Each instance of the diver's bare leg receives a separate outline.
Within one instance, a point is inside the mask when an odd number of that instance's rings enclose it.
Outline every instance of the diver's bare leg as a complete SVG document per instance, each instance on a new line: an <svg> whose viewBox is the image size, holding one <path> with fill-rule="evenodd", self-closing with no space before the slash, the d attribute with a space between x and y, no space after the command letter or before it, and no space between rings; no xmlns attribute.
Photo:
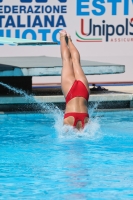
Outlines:
<svg viewBox="0 0 133 200"><path fill-rule="evenodd" d="M75 78L77 80L81 80L85 85L89 92L89 88L88 81L82 69L80 62L80 55L77 49L73 43L69 34L67 34L68 38L68 44L71 55L73 66Z"/></svg>
<svg viewBox="0 0 133 200"><path fill-rule="evenodd" d="M66 32L65 31L61 31L60 34L60 46L62 61L63 66L61 76L61 85L64 96L66 97L67 94L73 84L75 80L74 72L73 67L71 56L69 49L66 43L65 36L66 36Z"/></svg>

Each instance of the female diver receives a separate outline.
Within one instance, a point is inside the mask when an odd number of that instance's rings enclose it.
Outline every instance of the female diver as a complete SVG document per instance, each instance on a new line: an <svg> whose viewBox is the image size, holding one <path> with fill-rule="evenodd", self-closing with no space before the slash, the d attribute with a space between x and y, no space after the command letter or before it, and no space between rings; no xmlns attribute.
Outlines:
<svg viewBox="0 0 133 200"><path fill-rule="evenodd" d="M83 129L86 123L88 122L89 118L87 104L88 106L89 92L89 88L87 79L81 67L80 60L80 56L78 51L72 42L70 35L64 30L60 31L60 45L62 61L63 66L62 70L61 79L61 83L62 91L66 100L66 106L64 118L64 124L72 126L75 128L79 129Z"/></svg>

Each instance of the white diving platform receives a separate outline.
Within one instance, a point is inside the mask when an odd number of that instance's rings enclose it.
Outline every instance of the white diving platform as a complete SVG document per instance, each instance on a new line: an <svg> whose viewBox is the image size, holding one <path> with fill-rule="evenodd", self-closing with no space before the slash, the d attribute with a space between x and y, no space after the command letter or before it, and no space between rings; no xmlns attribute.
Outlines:
<svg viewBox="0 0 133 200"><path fill-rule="evenodd" d="M44 55L45 56L33 57L0 57L0 82L4 83L22 90L26 91L27 93L31 93L32 91L32 77L35 76L59 76L61 75L62 65L62 59L57 57L48 57ZM111 74L124 73L125 71L125 67L126 66L122 65L107 63L97 62L86 60L81 60L81 65L85 74L88 75L94 75ZM50 41L30 40L26 39L8 38L0 37L0 44L6 44L16 46L43 45L55 45L58 44ZM0 84L0 96L4 96L17 95L14 92L5 87Z"/></svg>
<svg viewBox="0 0 133 200"><path fill-rule="evenodd" d="M10 76L61 76L62 62L61 58L53 57L41 56L39 57L0 57L0 77L3 76L3 77ZM89 61L81 60L81 65L85 74L88 75L94 75L109 74L124 73L125 71L125 66L123 65L118 65L109 63L105 63ZM6 44L15 46L44 45L56 45L57 43L50 41L33 40L16 38L0 37L0 44Z"/></svg>
<svg viewBox="0 0 133 200"><path fill-rule="evenodd" d="M39 57L0 57L0 76L60 76L61 74L62 65L62 61L61 58L53 57L41 56ZM125 71L125 67L126 66L122 65L107 63L97 62L91 61L81 60L81 65L85 74L88 75L94 75L111 74L124 73Z"/></svg>
<svg viewBox="0 0 133 200"><path fill-rule="evenodd" d="M38 46L49 45L56 45L57 43L50 41L35 40L25 39L15 38L1 37L0 38L0 44L6 44L14 46L27 46L25 45L31 46L29 45L34 46L40 45Z"/></svg>

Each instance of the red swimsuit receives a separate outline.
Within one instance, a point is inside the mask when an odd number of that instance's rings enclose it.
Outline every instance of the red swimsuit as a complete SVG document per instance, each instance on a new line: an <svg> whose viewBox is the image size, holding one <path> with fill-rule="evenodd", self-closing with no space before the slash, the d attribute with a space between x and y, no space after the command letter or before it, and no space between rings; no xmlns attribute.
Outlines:
<svg viewBox="0 0 133 200"><path fill-rule="evenodd" d="M75 97L82 97L86 99L87 102L89 98L89 93L86 87L80 80L76 80L72 86L66 97L66 104L72 99ZM66 113L64 116L64 119L70 116L74 117L74 122L73 126L75 127L78 121L81 121L82 123L82 127L84 127L84 120L87 116L89 119L89 117L88 113L79 113L74 112L70 113Z"/></svg>

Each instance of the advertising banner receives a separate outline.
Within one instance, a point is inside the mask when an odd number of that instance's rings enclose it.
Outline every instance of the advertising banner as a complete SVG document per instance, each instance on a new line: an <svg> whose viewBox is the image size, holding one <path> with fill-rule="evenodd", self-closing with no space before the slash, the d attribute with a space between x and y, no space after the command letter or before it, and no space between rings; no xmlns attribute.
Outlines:
<svg viewBox="0 0 133 200"><path fill-rule="evenodd" d="M7 0L0 0L0 37L9 37L45 40L50 40L59 44L55 46L41 46L43 47L36 46L16 47L5 45L0 45L0 57L19 56L43 56L41 55L56 57L60 57L59 36L59 31L63 29L67 30L71 35L73 41L81 55L81 59L105 63L125 65L125 73L121 74L105 75L97 75L87 76L89 82L96 82L94 83L107 82L111 83L118 82L133 82L133 9L133 0L15 0L11 1ZM37 77L32 79L34 83L41 82L60 82L60 77L49 78L43 77L39 78Z"/></svg>

